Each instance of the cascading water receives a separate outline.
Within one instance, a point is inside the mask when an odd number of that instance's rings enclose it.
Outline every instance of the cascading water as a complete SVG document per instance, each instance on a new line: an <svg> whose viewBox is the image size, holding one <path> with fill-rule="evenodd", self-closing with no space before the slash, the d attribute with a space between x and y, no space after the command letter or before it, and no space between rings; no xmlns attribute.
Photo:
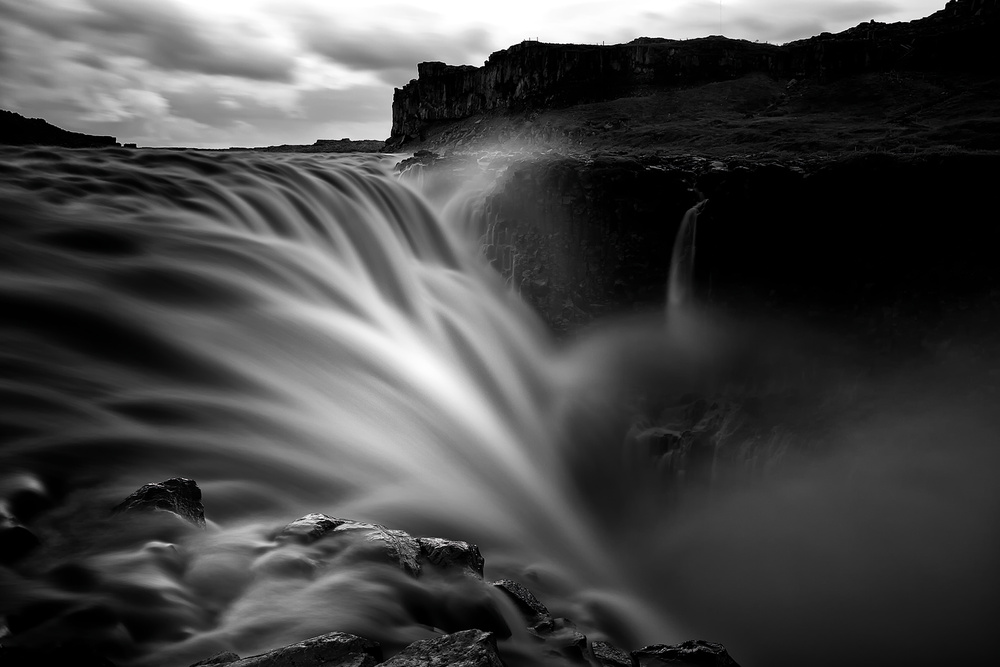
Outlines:
<svg viewBox="0 0 1000 667"><path fill-rule="evenodd" d="M0 607L20 644L86 636L123 662L185 665L227 648L245 655L332 630L355 632L396 648L435 632L412 607L418 589L454 620L466 609L435 582L348 557L304 580L259 563L277 527L313 511L479 544L487 560L487 577L526 580L555 614L572 618L591 639L610 638L628 647L700 637L725 642L743 664L797 664L819 644L833 662L863 646L878 655L910 655L897 644L914 625L953 623L956 616L896 598L915 579L946 605L965 603L987 618L988 600L967 591L972 579L989 586L993 551L976 536L995 514L967 512L969 505L995 507L995 494L923 496L919 526L906 508L912 485L932 463L939 487L971 489L994 460L980 449L942 461L925 442L942 425L922 422L904 460L892 446L865 451L863 475L840 459L776 483L771 491L712 492L678 508L665 504L664 481L626 438L631 396L655 391L667 397L705 389L777 340L692 320L683 331L665 329L658 318L609 327L566 347L555 344L537 318L485 266L459 230L471 228L452 205L441 218L419 194L390 178L377 158L286 157L158 151L6 151L0 193L0 391L3 395L0 489L6 499L27 488L48 505L29 522L47 543L26 565L0 570ZM140 484L177 476L196 479L204 492L210 529L176 536L188 560L140 525L107 522L107 510ZM952 552L922 539L928 526L961 554L966 567L943 581L933 575ZM873 606L887 639L873 634L845 592L863 590ZM530 641L516 632L504 654L511 664L532 664ZM966 420L966 442L979 443L983 432ZM969 621L959 635L973 637L981 625ZM905 573L891 569L912 548ZM843 651L827 646L832 637L846 638ZM819 611L803 621L803 599ZM835 579L815 566L835 562ZM458 586L470 598L482 590Z"/></svg>
<svg viewBox="0 0 1000 667"><path fill-rule="evenodd" d="M667 303L668 311L677 311L686 306L690 306L693 296L693 286L697 233L697 223L698 217L708 200L703 200L686 211L679 228L673 245L667 292Z"/></svg>

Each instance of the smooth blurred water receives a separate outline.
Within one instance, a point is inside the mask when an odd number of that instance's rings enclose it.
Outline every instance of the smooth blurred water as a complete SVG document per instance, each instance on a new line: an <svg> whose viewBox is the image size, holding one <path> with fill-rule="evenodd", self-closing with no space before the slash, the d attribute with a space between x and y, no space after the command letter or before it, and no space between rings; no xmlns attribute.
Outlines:
<svg viewBox="0 0 1000 667"><path fill-rule="evenodd" d="M628 647L700 637L726 643L744 665L791 664L819 650L818 665L864 650L879 655L910 655L899 644L941 628L942 646L974 637L994 614L996 493L983 479L996 461L991 418L939 402L920 426L895 397L876 415L831 429L843 447L765 486L714 488L677 509L662 477L630 442L631 398L653 392L666 398L718 388L749 366L776 378L800 371L788 349L819 355L795 333L740 328L695 315L611 323L570 344L556 344L540 321L476 256L471 210L438 192L432 206L413 185L400 184L377 157L288 156L164 151L51 151L6 151L0 164L0 361L3 402L0 474L5 496L33 485L53 506L29 523L47 545L33 563L2 571L0 613L23 617L24 609L59 608L53 619L17 632L16 641L29 644L85 635L122 661L186 664L227 648L245 655L332 630L354 631L397 647L437 631L413 610L415 598L440 608L441 624L457 622L468 605L495 605L516 625L515 613L485 587L463 582L412 579L397 569L341 554L308 578L290 578L272 564L273 534L282 524L313 511L479 544L487 560L487 579L510 576L532 587L556 614L572 618L591 639L609 638ZM177 476L196 479L203 490L210 529L202 533L109 522L105 512L140 484ZM508 655L531 663L530 639L516 632ZM938 445L947 433L956 435L945 455Z"/></svg>

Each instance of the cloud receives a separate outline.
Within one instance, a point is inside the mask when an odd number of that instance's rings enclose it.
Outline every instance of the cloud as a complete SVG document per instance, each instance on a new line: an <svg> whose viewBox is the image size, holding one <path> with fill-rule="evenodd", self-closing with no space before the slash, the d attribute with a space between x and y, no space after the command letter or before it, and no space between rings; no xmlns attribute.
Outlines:
<svg viewBox="0 0 1000 667"><path fill-rule="evenodd" d="M85 16L80 25L99 34L109 50L141 57L153 65L164 69L233 76L260 80L291 81L294 67L294 54L284 50L253 24L232 20L216 19L209 22L170 0L130 0L126 3L115 0L87 0L95 12Z"/></svg>
<svg viewBox="0 0 1000 667"><path fill-rule="evenodd" d="M892 14L901 10L898 3L879 0L856 0L844 2L834 3L822 5L819 11L824 17L832 21L854 24L872 19L877 16Z"/></svg>
<svg viewBox="0 0 1000 667"><path fill-rule="evenodd" d="M330 60L356 70L374 72L382 80L392 85L400 85L415 77L417 62L440 61L452 64L471 64L475 54L484 59L479 50L488 39L488 32L480 29L470 29L456 37L446 38L442 35L433 33L380 35L360 33L344 34L316 32L308 37L308 47Z"/></svg>
<svg viewBox="0 0 1000 667"><path fill-rule="evenodd" d="M421 29L415 26L440 25L442 18L424 10L412 8L393 8L395 16L377 25L349 24L334 15L327 15L320 7L300 8L292 20L292 24L305 49L352 71L373 73L379 80L397 87L416 77L416 64L427 61L439 61L451 64L481 64L495 48L492 44L492 34L484 27L467 25L449 32Z"/></svg>
<svg viewBox="0 0 1000 667"><path fill-rule="evenodd" d="M291 81L295 63L294 50L251 21L214 17L209 22L173 0L80 0L74 4L56 3L51 0L37 0L27 3L16 0L0 0L0 19L6 25L18 25L52 39L91 45L94 51L138 57L160 69L233 76L258 80Z"/></svg>

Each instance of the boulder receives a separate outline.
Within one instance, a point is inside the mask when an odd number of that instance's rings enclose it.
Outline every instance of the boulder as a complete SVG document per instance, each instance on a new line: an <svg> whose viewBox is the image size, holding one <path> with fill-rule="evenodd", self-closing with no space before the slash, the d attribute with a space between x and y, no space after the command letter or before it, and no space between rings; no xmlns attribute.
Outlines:
<svg viewBox="0 0 1000 667"><path fill-rule="evenodd" d="M184 478L172 478L162 482L145 484L127 497L111 511L115 514L156 511L170 512L203 529L206 524L203 506L201 502L202 493L195 481Z"/></svg>
<svg viewBox="0 0 1000 667"><path fill-rule="evenodd" d="M549 611L530 590L515 581L504 579L493 583L493 586L504 593L512 600L524 619L528 632L544 644L543 653L574 663L589 664L592 657L586 636L579 632L575 624L568 619L552 616Z"/></svg>
<svg viewBox="0 0 1000 667"><path fill-rule="evenodd" d="M594 641L591 647L594 658L601 667L633 667L635 663L629 653L607 642L601 641Z"/></svg>
<svg viewBox="0 0 1000 667"><path fill-rule="evenodd" d="M528 632L544 643L544 653L567 660L571 663L585 665L590 664L592 655L586 636L580 632L575 624L571 620L561 617L553 617L549 616L528 627Z"/></svg>
<svg viewBox="0 0 1000 667"><path fill-rule="evenodd" d="M650 645L630 653L638 667L658 667L664 665L668 665L672 667L738 667L738 663L730 656L722 644L700 640L693 640L674 645Z"/></svg>
<svg viewBox="0 0 1000 667"><path fill-rule="evenodd" d="M507 579L497 580L491 585L506 594L515 604L527 622L533 623L542 618L551 617L550 611L534 595L530 590L517 582Z"/></svg>
<svg viewBox="0 0 1000 667"><path fill-rule="evenodd" d="M389 529L381 525L336 518L320 513L311 513L285 526L274 539L280 543L292 541L301 544L310 544L322 539L354 536L370 542L383 543L386 557L412 576L419 576L425 564L444 570L461 570L482 580L483 575L484 559L476 545L461 541L425 537L415 538L404 531Z"/></svg>
<svg viewBox="0 0 1000 667"><path fill-rule="evenodd" d="M381 647L377 642L346 633L332 632L261 654L225 663L230 667L370 667L381 663L382 659ZM217 662L200 664L223 664Z"/></svg>
<svg viewBox="0 0 1000 667"><path fill-rule="evenodd" d="M240 656L232 651L223 651L211 657L193 664L191 667L206 667L212 665L220 665L232 663L240 660Z"/></svg>
<svg viewBox="0 0 1000 667"><path fill-rule="evenodd" d="M472 629L412 643L395 656L383 663L384 667L503 667L504 664L499 655L494 635L489 632Z"/></svg>
<svg viewBox="0 0 1000 667"><path fill-rule="evenodd" d="M458 568L473 576L483 579L485 560L477 546L463 541L421 537L418 541L421 560L439 568L448 569Z"/></svg>

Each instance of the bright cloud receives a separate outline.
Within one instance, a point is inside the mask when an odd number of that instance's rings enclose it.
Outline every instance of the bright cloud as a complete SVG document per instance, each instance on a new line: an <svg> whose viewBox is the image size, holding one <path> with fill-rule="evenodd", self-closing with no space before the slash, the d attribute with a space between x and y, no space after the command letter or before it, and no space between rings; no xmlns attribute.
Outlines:
<svg viewBox="0 0 1000 667"><path fill-rule="evenodd" d="M781 42L846 28L868 20L911 20L942 8L944 0L639 0L616 4L598 0L508 0L499 7L494 3L302 0L0 0L0 107L42 118L71 130L112 135L142 144L216 146L309 143L318 138L384 138L389 135L392 89L416 76L416 63L433 59L454 64L481 64L491 53L531 37L552 42L618 43L640 36L688 38L721 33L731 37Z"/></svg>

